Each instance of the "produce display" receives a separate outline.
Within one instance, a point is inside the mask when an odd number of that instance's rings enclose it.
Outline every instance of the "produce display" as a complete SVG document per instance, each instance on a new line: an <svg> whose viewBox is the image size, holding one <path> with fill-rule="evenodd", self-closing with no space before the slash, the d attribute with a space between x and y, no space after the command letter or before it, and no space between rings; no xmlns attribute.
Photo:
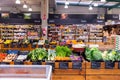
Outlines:
<svg viewBox="0 0 120 80"><path fill-rule="evenodd" d="M29 44L31 42L27 39L23 39L23 42L21 43L25 44Z"/></svg>
<svg viewBox="0 0 120 80"><path fill-rule="evenodd" d="M120 51L110 50L102 51L104 52L101 51L97 48L86 48L85 55L86 59L90 61L95 61L99 60L106 61L120 61Z"/></svg>
<svg viewBox="0 0 120 80"><path fill-rule="evenodd" d="M74 55L70 55L70 59L74 61L74 60L78 61L82 61L82 57L80 56Z"/></svg>
<svg viewBox="0 0 120 80"><path fill-rule="evenodd" d="M86 48L85 55L86 55L86 59L91 60L89 61L98 60L102 60L102 52L97 48Z"/></svg>
<svg viewBox="0 0 120 80"><path fill-rule="evenodd" d="M55 50L56 50L56 56L55 60L70 60L70 56L72 53L72 51L66 46L57 46Z"/></svg>
<svg viewBox="0 0 120 80"><path fill-rule="evenodd" d="M0 23L1 27L1 30L0 28L1 35L0 33L1 39L5 40L3 39L11 40L15 39L18 40L23 39L27 36L28 39L39 39L40 32L41 30L40 29L40 25L28 25L30 24L24 25L9 25L5 24L7 25L1 24Z"/></svg>
<svg viewBox="0 0 120 80"><path fill-rule="evenodd" d="M48 49L48 60L55 60L56 55L56 51L54 50Z"/></svg>
<svg viewBox="0 0 120 80"><path fill-rule="evenodd" d="M6 53L0 53L0 62L2 62L5 58L7 55Z"/></svg>
<svg viewBox="0 0 120 80"><path fill-rule="evenodd" d="M3 61L4 62L11 62L13 59L14 61L17 56L17 54L11 53L7 55Z"/></svg>
<svg viewBox="0 0 120 80"><path fill-rule="evenodd" d="M38 43L38 45L44 45L45 44L45 40L39 40Z"/></svg>
<svg viewBox="0 0 120 80"><path fill-rule="evenodd" d="M18 61L22 61L26 59L27 57L27 55L19 55L16 60Z"/></svg>
<svg viewBox="0 0 120 80"><path fill-rule="evenodd" d="M31 51L30 52L27 57L27 59L30 59L32 61L36 61L45 59L47 56L47 51L43 48L37 48Z"/></svg>
<svg viewBox="0 0 120 80"><path fill-rule="evenodd" d="M1 38L0 41L0 43L3 43L4 42Z"/></svg>
<svg viewBox="0 0 120 80"><path fill-rule="evenodd" d="M5 44L9 44L13 41L11 40L7 40L3 43Z"/></svg>

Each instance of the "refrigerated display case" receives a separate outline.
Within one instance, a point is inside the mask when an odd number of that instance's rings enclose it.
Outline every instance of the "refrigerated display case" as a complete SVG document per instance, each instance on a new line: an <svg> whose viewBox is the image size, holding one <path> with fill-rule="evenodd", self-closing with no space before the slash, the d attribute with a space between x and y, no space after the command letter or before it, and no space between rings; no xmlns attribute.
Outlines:
<svg viewBox="0 0 120 80"><path fill-rule="evenodd" d="M52 71L52 67L49 65L0 65L0 80L51 80Z"/></svg>

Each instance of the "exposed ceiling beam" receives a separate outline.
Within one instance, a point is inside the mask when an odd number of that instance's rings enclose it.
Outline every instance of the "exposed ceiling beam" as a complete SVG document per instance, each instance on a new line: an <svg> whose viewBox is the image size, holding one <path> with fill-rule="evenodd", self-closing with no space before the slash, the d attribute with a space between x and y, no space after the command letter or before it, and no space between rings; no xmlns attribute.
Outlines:
<svg viewBox="0 0 120 80"><path fill-rule="evenodd" d="M89 4L92 5L92 3L96 0L94 0Z"/></svg>
<svg viewBox="0 0 120 80"><path fill-rule="evenodd" d="M73 4L71 3L68 5L73 6L78 6L89 7L90 4ZM102 6L98 6L98 8L109 8L111 6L104 6L100 5ZM57 3L57 5L66 5L63 3Z"/></svg>
<svg viewBox="0 0 120 80"><path fill-rule="evenodd" d="M81 0L79 0L78 3L79 5L81 1Z"/></svg>
<svg viewBox="0 0 120 80"><path fill-rule="evenodd" d="M109 2L106 2L102 5L104 6Z"/></svg>
<svg viewBox="0 0 120 80"><path fill-rule="evenodd" d="M120 2L120 0L105 0L108 2ZM94 0L97 1L101 1L99 0Z"/></svg>
<svg viewBox="0 0 120 80"><path fill-rule="evenodd" d="M120 0L107 0L105 1L112 2L120 2Z"/></svg>
<svg viewBox="0 0 120 80"><path fill-rule="evenodd" d="M54 13L56 9L56 1L54 0L49 0L49 5L50 11L52 11Z"/></svg>
<svg viewBox="0 0 120 80"><path fill-rule="evenodd" d="M120 7L120 2L116 4L110 7L109 6L109 10L110 10L117 7L117 9L119 5Z"/></svg>

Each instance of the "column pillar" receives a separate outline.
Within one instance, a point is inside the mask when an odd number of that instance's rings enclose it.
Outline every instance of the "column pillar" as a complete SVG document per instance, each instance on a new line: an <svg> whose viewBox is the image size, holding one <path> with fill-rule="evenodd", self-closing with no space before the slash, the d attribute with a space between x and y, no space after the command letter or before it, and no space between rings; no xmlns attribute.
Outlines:
<svg viewBox="0 0 120 80"><path fill-rule="evenodd" d="M49 8L49 0L41 0L41 15L42 25L41 25L43 32L41 33L43 33L42 37L45 39L47 39L47 28L48 24L47 19L48 21Z"/></svg>

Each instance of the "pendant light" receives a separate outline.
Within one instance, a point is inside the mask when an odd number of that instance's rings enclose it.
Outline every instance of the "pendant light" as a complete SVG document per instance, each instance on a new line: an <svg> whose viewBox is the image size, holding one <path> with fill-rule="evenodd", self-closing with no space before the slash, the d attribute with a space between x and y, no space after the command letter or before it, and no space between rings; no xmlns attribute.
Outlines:
<svg viewBox="0 0 120 80"><path fill-rule="evenodd" d="M91 6L89 6L89 10L93 10L93 7Z"/></svg>
<svg viewBox="0 0 120 80"><path fill-rule="evenodd" d="M101 0L101 2L106 2L106 0Z"/></svg>
<svg viewBox="0 0 120 80"><path fill-rule="evenodd" d="M66 0L65 3L65 5L69 5L69 4L68 0Z"/></svg>
<svg viewBox="0 0 120 80"><path fill-rule="evenodd" d="M25 1L23 7L23 8L27 8L28 7Z"/></svg>
<svg viewBox="0 0 120 80"><path fill-rule="evenodd" d="M94 6L97 7L98 5L98 3L95 3Z"/></svg>
<svg viewBox="0 0 120 80"><path fill-rule="evenodd" d="M19 4L21 3L20 0L15 0L17 1L14 3Z"/></svg>
<svg viewBox="0 0 120 80"><path fill-rule="evenodd" d="M32 11L32 10L31 6L28 10L28 11Z"/></svg>
<svg viewBox="0 0 120 80"><path fill-rule="evenodd" d="M68 7L68 5L66 5L63 7L67 9Z"/></svg>

